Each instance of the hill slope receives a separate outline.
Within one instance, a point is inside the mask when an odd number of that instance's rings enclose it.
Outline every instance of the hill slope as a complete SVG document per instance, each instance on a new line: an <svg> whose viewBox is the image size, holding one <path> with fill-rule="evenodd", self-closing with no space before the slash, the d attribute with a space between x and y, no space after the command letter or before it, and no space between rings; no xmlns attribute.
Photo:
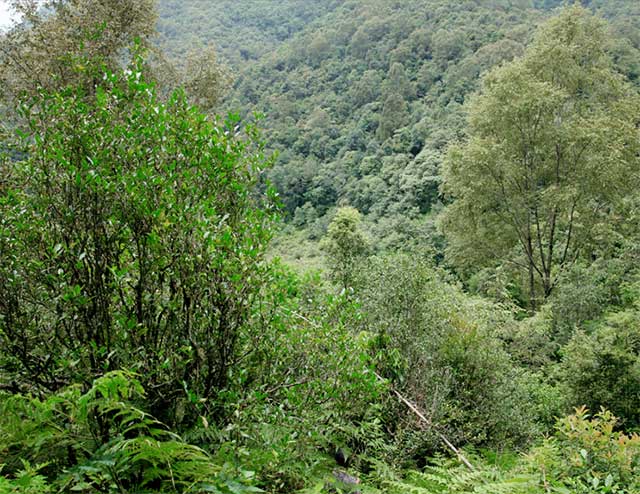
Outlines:
<svg viewBox="0 0 640 494"><path fill-rule="evenodd" d="M480 76L493 66L521 55L533 30L560 1L494 0L490 2L433 0L359 0L306 2L302 1L212 2L161 0L161 29L176 54L195 38L216 43L236 73L236 84L226 106L245 114L255 110L267 114L267 142L280 156L271 178L281 193L287 217L297 226L306 226L312 239L323 233L327 213L338 204L350 204L365 214L383 247L397 247L412 239L421 243L433 241L430 213L438 204L439 167L446 144L462 136L465 124L463 104L467 95L476 89ZM612 48L622 71L638 79L640 7L635 1L584 1L613 22Z"/></svg>

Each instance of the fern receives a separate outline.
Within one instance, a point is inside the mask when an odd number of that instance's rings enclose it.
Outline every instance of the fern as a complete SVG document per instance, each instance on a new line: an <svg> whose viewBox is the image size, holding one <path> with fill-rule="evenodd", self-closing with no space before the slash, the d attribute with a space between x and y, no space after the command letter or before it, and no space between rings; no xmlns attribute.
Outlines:
<svg viewBox="0 0 640 494"><path fill-rule="evenodd" d="M387 482L390 493L402 494L406 493L415 494L464 494L468 493L481 494L538 494L540 491L534 478L527 476L508 476L497 469L485 466L473 471L460 466L435 465L422 472L415 471L409 472L404 480Z"/></svg>
<svg viewBox="0 0 640 494"><path fill-rule="evenodd" d="M10 479L0 476L0 494L47 494L52 493L53 489L44 476L39 473L40 467L33 467L27 462L23 462L23 469L19 470L14 479ZM1 468L0 469L0 474L2 473Z"/></svg>
<svg viewBox="0 0 640 494"><path fill-rule="evenodd" d="M81 394L76 386L44 401L17 395L0 400L0 452L8 456L6 477L0 476L0 494L18 492L28 494L32 492L71 491L104 493L121 492L152 493L199 493L210 492L234 494L260 491L251 485L251 473L228 469L214 460L205 450L187 443L163 424L133 404L144 397L144 391L140 384L131 374L121 371L108 374L98 379L87 393ZM25 461L22 471L18 467L21 459L46 463L40 468L42 476Z"/></svg>

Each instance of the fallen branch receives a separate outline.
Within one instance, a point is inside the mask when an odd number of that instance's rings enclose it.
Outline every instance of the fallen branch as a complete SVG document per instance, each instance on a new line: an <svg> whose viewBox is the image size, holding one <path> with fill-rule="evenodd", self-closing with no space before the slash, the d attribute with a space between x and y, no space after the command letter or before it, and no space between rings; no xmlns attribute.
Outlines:
<svg viewBox="0 0 640 494"><path fill-rule="evenodd" d="M433 425L420 411L417 407L408 400L394 388L391 385L390 389L399 399L402 402L424 422L428 427L433 427ZM472 471L476 470L466 457L440 432L436 431L437 435L445 444L458 458L464 465ZM381 381L385 381L381 376L375 373L376 377Z"/></svg>

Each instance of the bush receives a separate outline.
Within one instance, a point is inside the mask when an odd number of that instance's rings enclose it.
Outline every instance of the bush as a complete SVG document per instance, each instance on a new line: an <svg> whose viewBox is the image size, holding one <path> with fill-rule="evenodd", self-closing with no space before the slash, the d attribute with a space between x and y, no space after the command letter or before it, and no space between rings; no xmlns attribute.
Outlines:
<svg viewBox="0 0 640 494"><path fill-rule="evenodd" d="M8 164L13 172L0 200L0 358L12 390L39 393L54 392L76 382L88 385L99 375L124 367L136 370L146 385L152 409L157 415L175 423L195 421L194 403L215 411L218 394L228 386L229 375L249 332L249 321L269 270L263 257L274 215L270 192L262 196L254 187L263 169L269 165L253 127L240 132L236 118L214 123L188 104L182 92L175 93L162 105L153 86L144 81L142 58L136 56L128 70L112 73L85 60L78 70L86 70L98 84L90 91L73 87L50 93L44 92L22 108L31 125L25 143L28 159Z"/></svg>
<svg viewBox="0 0 640 494"><path fill-rule="evenodd" d="M269 492L292 492L331 472L336 465L332 455L338 446L350 450L354 465L364 458L378 454L387 446L378 404L385 390L369 369L368 336L352 331L360 316L355 305L347 295L335 296L326 291L320 278L312 275L301 279L284 268L274 265L269 285L264 292L262 317L269 321L260 333L255 333L254 352L234 370L231 391L226 397L227 413L235 419L223 428L208 431L212 436L197 441L223 443L228 450L227 459L255 472L260 481L260 486ZM208 432L195 430L194 434Z"/></svg>
<svg viewBox="0 0 640 494"><path fill-rule="evenodd" d="M509 313L490 303L467 297L462 291L446 282L446 278L427 261L405 255L372 258L359 275L356 292L365 315L363 326L373 335L372 346L379 372L392 380L395 386L414 401L430 420L434 429L444 431L451 441L459 444L500 445L523 442L532 432L532 419L527 411L528 398L524 393L518 371L503 348L500 340L495 337L501 327L512 323ZM420 432L406 434L403 447L407 454L418 457L433 452L438 441L435 435L423 432L422 427L409 418L409 428ZM402 437L404 410L398 408L396 417L388 421L397 427L396 436Z"/></svg>
<svg viewBox="0 0 640 494"><path fill-rule="evenodd" d="M588 410L583 407L576 410L574 414L558 421L555 435L528 456L529 465L539 474L541 483L548 490L550 486L570 488L571 492L586 493L610 493L629 494L637 492L640 487L640 437L636 435L627 435L615 430L618 424L617 419L608 411L603 409L593 417L589 415Z"/></svg>
<svg viewBox="0 0 640 494"><path fill-rule="evenodd" d="M570 400L576 406L584 405L591 409L598 409L603 406L609 409L620 418L621 424L628 428L640 427L640 324L639 315L636 310L630 309L607 316L600 322L592 334L588 334L583 331L577 332L564 349L561 373L570 393Z"/></svg>

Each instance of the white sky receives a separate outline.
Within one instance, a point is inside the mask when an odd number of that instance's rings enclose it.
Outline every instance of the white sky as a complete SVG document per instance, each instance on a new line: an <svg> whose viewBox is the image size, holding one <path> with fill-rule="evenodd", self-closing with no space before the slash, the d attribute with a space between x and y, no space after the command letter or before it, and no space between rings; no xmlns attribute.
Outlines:
<svg viewBox="0 0 640 494"><path fill-rule="evenodd" d="M12 24L12 20L13 14L9 9L8 0L0 0L0 30L4 30Z"/></svg>

